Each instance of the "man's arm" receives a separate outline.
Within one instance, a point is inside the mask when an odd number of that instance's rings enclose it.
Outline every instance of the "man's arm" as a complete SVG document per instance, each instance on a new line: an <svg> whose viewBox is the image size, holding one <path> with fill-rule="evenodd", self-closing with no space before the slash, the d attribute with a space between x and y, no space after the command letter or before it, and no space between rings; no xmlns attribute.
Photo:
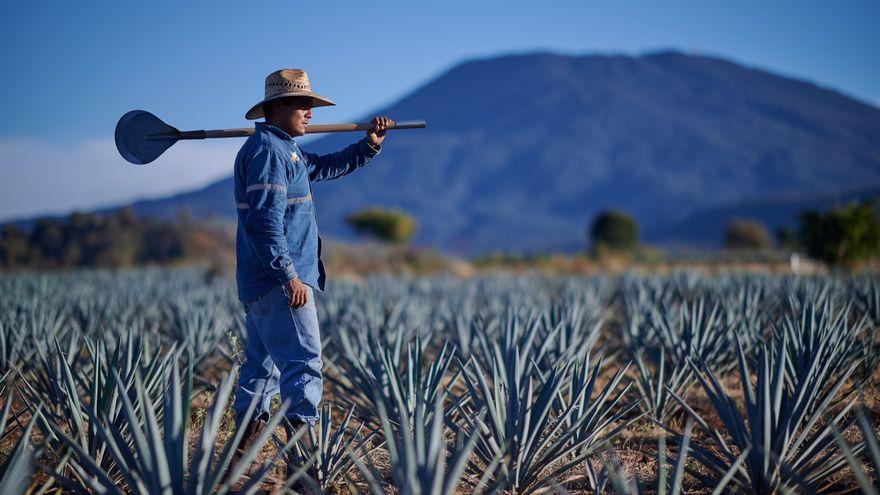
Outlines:
<svg viewBox="0 0 880 495"><path fill-rule="evenodd" d="M372 130L366 132L366 137L338 152L321 155L303 152L310 180L315 181L336 179L350 173L369 162L375 155L379 153L388 127L391 121L386 117L377 116L372 119L374 126Z"/></svg>
<svg viewBox="0 0 880 495"><path fill-rule="evenodd" d="M298 277L288 250L285 234L284 218L287 202L286 186L287 182L285 165L278 155L265 148L246 163L245 178L246 195L248 208L243 220L243 226L247 239L256 253L262 265L282 284Z"/></svg>
<svg viewBox="0 0 880 495"><path fill-rule="evenodd" d="M371 160L380 150L371 146L365 138L337 152L320 155L303 151L310 181L332 180L348 174L363 166Z"/></svg>

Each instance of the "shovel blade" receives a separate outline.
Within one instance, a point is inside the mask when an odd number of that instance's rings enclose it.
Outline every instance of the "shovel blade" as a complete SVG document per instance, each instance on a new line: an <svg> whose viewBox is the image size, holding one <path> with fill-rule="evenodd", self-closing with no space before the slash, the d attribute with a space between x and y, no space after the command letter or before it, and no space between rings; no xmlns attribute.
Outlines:
<svg viewBox="0 0 880 495"><path fill-rule="evenodd" d="M133 110L122 116L117 124L115 134L115 142L120 155L132 164L143 165L153 161L176 142L177 138L171 137L164 139L148 139L148 135L160 133L171 134L179 134L178 130L162 121L154 115L146 111L140 110Z"/></svg>

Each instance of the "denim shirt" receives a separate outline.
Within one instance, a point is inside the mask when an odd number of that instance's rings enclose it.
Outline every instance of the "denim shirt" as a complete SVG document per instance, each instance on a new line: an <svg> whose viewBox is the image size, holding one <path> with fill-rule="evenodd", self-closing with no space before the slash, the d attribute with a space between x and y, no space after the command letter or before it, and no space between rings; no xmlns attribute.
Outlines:
<svg viewBox="0 0 880 495"><path fill-rule="evenodd" d="M311 192L311 181L335 179L350 173L369 162L379 151L371 146L365 138L335 153L319 155L302 151L290 135L278 128L258 121L253 135L249 137L236 156L234 171L234 193L238 219L236 241L237 270L236 276L240 301L245 303L253 301L273 288L295 278L315 289L324 290L325 274L321 256L321 242L318 232L315 208Z"/></svg>

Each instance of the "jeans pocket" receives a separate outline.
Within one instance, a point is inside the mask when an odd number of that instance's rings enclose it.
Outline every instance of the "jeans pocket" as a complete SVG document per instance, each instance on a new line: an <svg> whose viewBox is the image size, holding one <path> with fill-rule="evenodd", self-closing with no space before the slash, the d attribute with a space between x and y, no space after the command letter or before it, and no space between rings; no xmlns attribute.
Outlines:
<svg viewBox="0 0 880 495"><path fill-rule="evenodd" d="M272 299L273 309L280 309L285 310L290 308L290 303L292 292L286 284L283 284L272 290L273 295L274 297Z"/></svg>
<svg viewBox="0 0 880 495"><path fill-rule="evenodd" d="M310 285L304 284L306 291L306 305L313 302L313 291ZM286 302L289 303L291 296L291 292L287 285L280 285L281 292L284 296Z"/></svg>

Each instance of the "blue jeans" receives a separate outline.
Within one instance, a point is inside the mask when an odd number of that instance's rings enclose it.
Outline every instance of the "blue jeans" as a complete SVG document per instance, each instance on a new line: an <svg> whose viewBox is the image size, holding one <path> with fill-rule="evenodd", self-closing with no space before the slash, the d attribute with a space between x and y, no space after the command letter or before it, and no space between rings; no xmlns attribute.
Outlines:
<svg viewBox="0 0 880 495"><path fill-rule="evenodd" d="M245 305L247 340L245 347L245 359L240 371L233 409L238 426L253 399L257 401L253 417L268 416L270 400L273 395L280 392L282 401L290 401L290 406L286 414L288 420L315 424L318 418L318 407L322 394L322 378L321 341L315 303L312 288L307 286L307 303L298 309L289 307L289 298L286 287L276 286L263 295Z"/></svg>

